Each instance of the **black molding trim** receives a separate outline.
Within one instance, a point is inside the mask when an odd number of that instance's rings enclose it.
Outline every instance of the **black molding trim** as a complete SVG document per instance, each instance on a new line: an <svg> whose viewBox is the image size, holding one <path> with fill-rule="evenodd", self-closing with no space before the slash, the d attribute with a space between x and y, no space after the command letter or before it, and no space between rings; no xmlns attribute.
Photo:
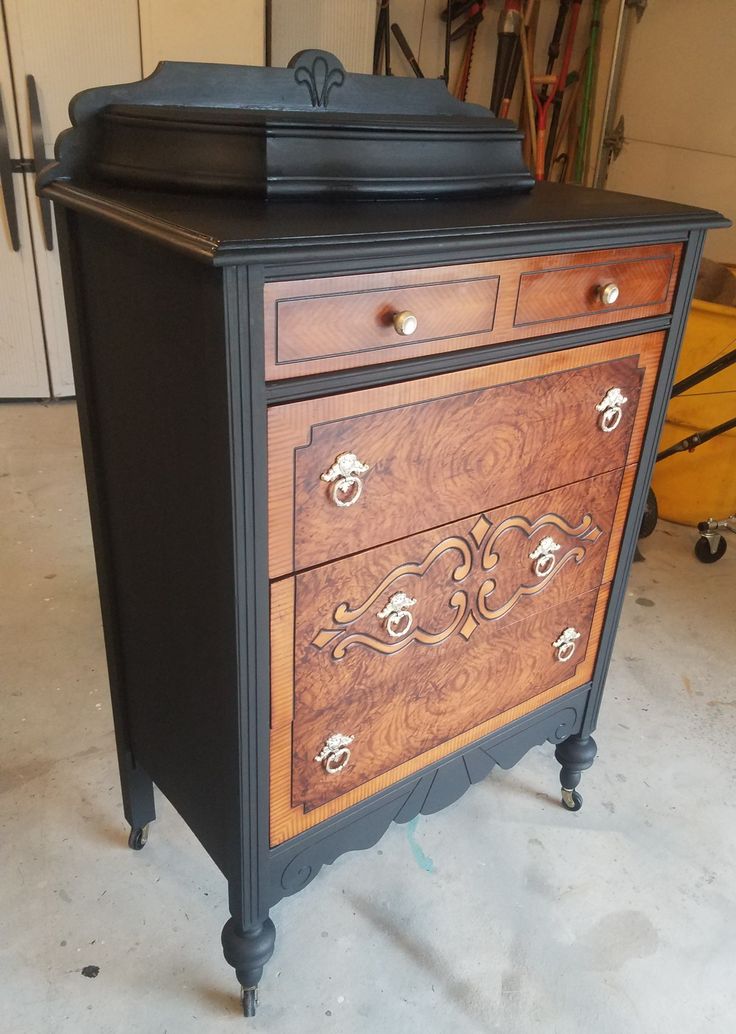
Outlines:
<svg viewBox="0 0 736 1034"><path fill-rule="evenodd" d="M403 360L333 373L268 382L266 391L269 404L297 401L437 375L496 363L516 358L526 357L665 330L670 326L670 316L662 316L586 328L557 335L523 339L501 344L483 346L442 354Z"/></svg>
<svg viewBox="0 0 736 1034"><path fill-rule="evenodd" d="M705 238L705 230L692 232L686 246L680 267L677 297L670 329L666 340L651 406L647 431L642 447L636 481L633 490L608 604L593 680L593 687L581 735L586 736L595 731L625 594L655 460L657 448L666 414L693 290L697 276Z"/></svg>
<svg viewBox="0 0 736 1034"><path fill-rule="evenodd" d="M417 230L375 231L368 241L363 233L313 236L292 236L274 239L221 240L118 199L60 179L38 188L44 196L73 209L93 214L204 261L220 265L240 264L246 262L292 266L296 263L321 263L323 273L330 263L354 263L359 253L363 268L372 268L372 262L402 264L421 263L430 255L434 265L524 253L530 255L556 251L574 250L587 239L588 250L593 239L597 248L649 242L681 240L690 230L730 226L729 221L713 211L685 208L676 214L574 219L542 222L528 221L505 225L473 226L448 229L431 228Z"/></svg>

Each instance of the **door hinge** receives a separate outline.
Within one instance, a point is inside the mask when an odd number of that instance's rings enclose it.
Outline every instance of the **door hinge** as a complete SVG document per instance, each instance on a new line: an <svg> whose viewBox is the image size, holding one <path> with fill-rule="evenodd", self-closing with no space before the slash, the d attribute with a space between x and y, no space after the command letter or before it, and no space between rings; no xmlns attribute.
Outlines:
<svg viewBox="0 0 736 1034"><path fill-rule="evenodd" d="M608 154L608 162L616 160L622 152L625 141L625 127L624 118L622 114L613 130L603 138L603 150Z"/></svg>

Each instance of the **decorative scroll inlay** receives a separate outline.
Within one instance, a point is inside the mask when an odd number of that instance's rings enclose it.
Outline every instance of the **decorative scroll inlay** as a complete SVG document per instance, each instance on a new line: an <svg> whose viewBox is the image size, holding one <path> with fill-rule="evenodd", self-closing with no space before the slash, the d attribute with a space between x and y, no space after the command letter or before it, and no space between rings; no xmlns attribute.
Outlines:
<svg viewBox="0 0 736 1034"><path fill-rule="evenodd" d="M347 601L340 603L333 612L334 627L320 629L311 644L319 650L331 645L332 658L340 661L351 647L358 646L388 655L401 651L414 642L424 645L439 645L457 632L466 642L484 620L495 620L508 614L523 596L539 594L568 563L580 564L586 555L587 545L595 543L602 533L590 514L585 514L577 526L573 526L557 513L546 513L533 522L523 516L511 516L494 525L486 515L480 515L468 532L468 537L450 536L436 544L419 563L407 563L394 568L361 603L354 605ZM540 531L551 527L576 541L558 558L557 553L564 548L550 536L543 537L528 555L537 562L530 573L535 581L518 585L507 599L496 602L497 580L492 576L501 558L500 546L505 536L514 529L531 539ZM442 622L428 616L423 624L420 602L415 616L408 610L419 601L396 583L406 586L409 579L421 579L442 557L455 556L456 562L450 573L448 608L449 620ZM385 624L385 631L392 642L365 631L350 631L350 627L380 602L385 605L375 613ZM467 580L474 570L482 577L475 589ZM539 563L543 557L551 557L551 562Z"/></svg>
<svg viewBox="0 0 736 1034"><path fill-rule="evenodd" d="M304 64L296 67L294 77L296 82L307 86L313 108L327 108L329 95L333 88L342 86L345 79L344 69L335 65L330 66L324 56L318 54L310 64Z"/></svg>

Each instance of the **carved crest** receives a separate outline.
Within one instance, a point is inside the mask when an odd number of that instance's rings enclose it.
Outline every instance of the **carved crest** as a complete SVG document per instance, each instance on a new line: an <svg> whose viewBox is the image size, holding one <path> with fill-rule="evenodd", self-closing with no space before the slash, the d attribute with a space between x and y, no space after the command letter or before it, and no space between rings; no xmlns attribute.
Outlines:
<svg viewBox="0 0 736 1034"><path fill-rule="evenodd" d="M339 63L333 64L328 63L327 56L311 51L305 51L301 57L306 59L305 63L301 63L295 66L294 77L296 82L306 86L309 92L312 108L327 108L329 95L333 88L342 86L345 79L345 73Z"/></svg>

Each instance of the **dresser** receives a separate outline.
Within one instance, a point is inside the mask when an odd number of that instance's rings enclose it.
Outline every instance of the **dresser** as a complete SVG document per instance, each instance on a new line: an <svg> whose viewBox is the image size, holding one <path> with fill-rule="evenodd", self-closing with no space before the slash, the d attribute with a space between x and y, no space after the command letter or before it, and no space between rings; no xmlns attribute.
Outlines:
<svg viewBox="0 0 736 1034"><path fill-rule="evenodd" d="M286 70L164 63L147 81L81 93L39 189L55 202L109 667L124 808L133 849L143 848L154 813L154 784L174 804L228 881L231 914L221 935L225 958L237 971L246 1016L276 940L269 911L343 853L374 845L390 824L440 810L499 765L508 769L536 744L555 743L564 808L580 809L579 782L597 754L593 736L653 461L706 229L727 224L716 212L556 184L531 184L514 126L449 96L441 83L349 75L331 54L298 54Z"/></svg>

